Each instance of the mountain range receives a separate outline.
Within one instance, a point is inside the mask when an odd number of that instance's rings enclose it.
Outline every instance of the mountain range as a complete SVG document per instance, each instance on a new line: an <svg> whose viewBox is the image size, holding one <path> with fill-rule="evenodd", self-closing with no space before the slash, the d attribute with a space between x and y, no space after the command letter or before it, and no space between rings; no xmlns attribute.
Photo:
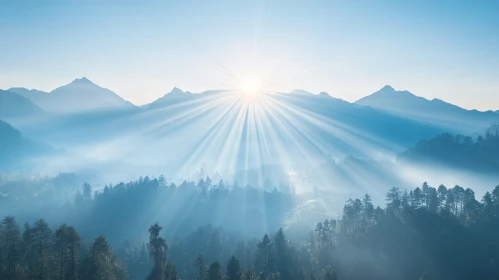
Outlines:
<svg viewBox="0 0 499 280"><path fill-rule="evenodd" d="M57 113L77 113L89 111L110 110L131 110L139 108L112 91L99 86L84 77L75 80L50 92L47 92L19 87L8 88L10 94L3 90L0 95L1 100L0 105L6 107L0 117L6 115L16 115L15 111L38 113L42 110ZM415 95L408 91L399 91L388 85L372 94L358 100L354 104L370 107L402 116L435 123L453 125L459 123L481 124L496 120L499 111L489 111L467 110L439 99L429 100ZM222 91L206 91L200 94L195 94L188 91L185 92L178 88L174 88L168 93L149 104L141 106L142 109L155 109L182 102L200 98L210 94L224 92ZM289 93L290 95L314 98L333 98L324 91L317 95L300 89ZM21 95L24 99L11 93ZM7 106L10 110L7 114ZM19 108L23 110L13 110Z"/></svg>
<svg viewBox="0 0 499 280"><path fill-rule="evenodd" d="M431 100L426 99L415 95L408 91L398 91L388 85L378 91L355 102L357 104L364 106L369 106L378 109L387 111L397 115L428 122L434 124L448 126L454 130L458 130L463 128L472 129L477 127L481 127L489 125L497 120L497 112L489 111L483 112L476 110L467 110L436 98Z"/></svg>
<svg viewBox="0 0 499 280"><path fill-rule="evenodd" d="M75 80L68 84L60 87L50 92L45 92L37 90L29 90L25 88L21 88L17 87L8 89L8 91L16 93L28 99L34 104L48 112L61 113L77 113L90 111L115 110L132 110L138 108L115 93L105 88L100 87L86 78L75 79Z"/></svg>
<svg viewBox="0 0 499 280"><path fill-rule="evenodd" d="M199 93L185 92L177 88L151 103L138 108L115 93L96 84L85 78L81 78L50 92L15 88L0 92L0 119L6 120L30 138L83 155L104 160L121 161L147 166L153 165L182 175L182 165L194 160L197 165L190 165L191 170L198 170L207 163L214 173L230 162L235 172L265 164L275 164L285 160L293 168L318 163L325 158L340 160L350 156L365 158L381 158L402 152L424 138L430 138L445 132L468 134L477 131L482 131L492 123L499 121L499 114L491 111L485 112L464 109L437 99L429 100L417 96L407 91L397 91L388 86L354 103L333 97L324 92L317 95L303 90L296 90L289 93L264 93L258 100L249 101L234 91L222 90ZM27 115L31 117L30 121L23 120Z"/></svg>

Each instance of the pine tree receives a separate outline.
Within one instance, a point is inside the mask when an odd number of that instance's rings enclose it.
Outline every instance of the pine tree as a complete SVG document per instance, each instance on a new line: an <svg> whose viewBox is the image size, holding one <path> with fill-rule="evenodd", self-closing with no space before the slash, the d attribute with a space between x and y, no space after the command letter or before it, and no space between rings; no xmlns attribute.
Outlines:
<svg viewBox="0 0 499 280"><path fill-rule="evenodd" d="M390 189L391 190L387 193L386 198L387 204L387 208L393 209L397 209L399 208L401 203L400 198L400 192L399 188L394 187Z"/></svg>
<svg viewBox="0 0 499 280"><path fill-rule="evenodd" d="M86 200L90 200L92 197L92 189L91 185L85 182L83 188L83 198Z"/></svg>
<svg viewBox="0 0 499 280"><path fill-rule="evenodd" d="M444 185L440 185L437 190L439 205L439 209L442 210L445 206L446 201L447 197L447 189Z"/></svg>
<svg viewBox="0 0 499 280"><path fill-rule="evenodd" d="M292 253L289 247L288 242L281 227L274 237L273 249L274 255L272 256L275 261L275 268L280 274L284 279L291 279L294 273L295 269L292 260ZM329 231L329 221L326 220L323 227L321 232L325 236L327 236ZM325 243L325 240L322 242ZM322 238L326 239L326 237ZM269 272L268 270L265 272Z"/></svg>
<svg viewBox="0 0 499 280"><path fill-rule="evenodd" d="M419 208L422 206L423 202L423 197L421 189L418 186L413 192L413 194L411 198L411 204L413 208Z"/></svg>
<svg viewBox="0 0 499 280"><path fill-rule="evenodd" d="M96 270L97 279L115 279L119 280L124 279L128 279L128 273L125 266L119 261L116 258L112 253L112 251L105 238L100 235L94 242L92 246L92 255L94 258L94 263Z"/></svg>
<svg viewBox="0 0 499 280"><path fill-rule="evenodd" d="M205 278L206 272L206 267L204 263L204 259L203 255L199 254L196 257L196 258L193 265L195 273L194 274L196 280L202 280Z"/></svg>
<svg viewBox="0 0 499 280"><path fill-rule="evenodd" d="M158 280L165 279L166 269L166 264L167 245L166 241L160 235L162 228L157 222L149 228L150 237L148 245L147 243L150 256L153 260L154 266L150 274L147 279L152 280Z"/></svg>
<svg viewBox="0 0 499 280"><path fill-rule="evenodd" d="M272 247L273 245L270 239L266 233L257 246L258 249L255 261L255 267L256 267L258 271L266 273L266 274L271 271L272 253Z"/></svg>
<svg viewBox="0 0 499 280"><path fill-rule="evenodd" d="M374 211L374 207L372 203L372 199L370 198L369 194L365 194L365 195L362 202L363 207L364 225L366 228L367 229L371 227L373 220Z"/></svg>
<svg viewBox="0 0 499 280"><path fill-rule="evenodd" d="M24 231L22 236L23 242L23 260L27 267L28 271L32 270L34 267L34 250L32 244L33 246L33 236L32 229L29 224L29 223L26 222L24 226Z"/></svg>
<svg viewBox="0 0 499 280"><path fill-rule="evenodd" d="M95 239L92 248L93 265L94 273L96 279L115 279L112 269L113 269L111 259L111 251L106 239L102 236Z"/></svg>
<svg viewBox="0 0 499 280"><path fill-rule="evenodd" d="M53 260L52 256L53 240L53 234L48 225L44 220L40 219L34 225L32 231L32 237L34 256L34 271L32 271L34 278L42 280L49 279L53 279L51 268Z"/></svg>
<svg viewBox="0 0 499 280"><path fill-rule="evenodd" d="M0 265L0 269L5 270L4 275L7 279L16 279L16 275L22 273L22 271L19 271L20 267L20 263L22 260L22 256L21 252L22 246L22 241L19 227L14 217L12 216L8 216L3 219L1 223L0 238L0 251L1 253L0 258L2 259L3 267Z"/></svg>
<svg viewBox="0 0 499 280"><path fill-rule="evenodd" d="M169 280L179 280L178 270L177 269L175 265L174 265L170 262L168 262L166 266L165 273L165 277L162 279Z"/></svg>
<svg viewBox="0 0 499 280"><path fill-rule="evenodd" d="M239 262L234 255L230 258L226 268L227 269L226 278L228 280L239 280L241 277L240 266Z"/></svg>
<svg viewBox="0 0 499 280"><path fill-rule="evenodd" d="M116 258L112 253L111 249L106 240L103 236L95 238L90 251L89 255L86 256L81 263L80 267L81 279L97 279L102 280L106 279L113 280L125 280L129 278L126 267L119 261Z"/></svg>
<svg viewBox="0 0 499 280"><path fill-rule="evenodd" d="M76 230L72 227L68 227L66 232L67 236L67 247L69 251L68 267L66 275L66 280L77 280L78 278L79 255L80 238Z"/></svg>
<svg viewBox="0 0 499 280"><path fill-rule="evenodd" d="M206 280L222 280L222 271L220 263L217 261L214 262L214 263L210 265L207 271Z"/></svg>
<svg viewBox="0 0 499 280"><path fill-rule="evenodd" d="M76 232L73 227L69 227L64 224L56 231L56 247L58 248L59 268L59 278L62 279L74 280L78 278L77 270L79 259L78 249L79 245L80 238Z"/></svg>

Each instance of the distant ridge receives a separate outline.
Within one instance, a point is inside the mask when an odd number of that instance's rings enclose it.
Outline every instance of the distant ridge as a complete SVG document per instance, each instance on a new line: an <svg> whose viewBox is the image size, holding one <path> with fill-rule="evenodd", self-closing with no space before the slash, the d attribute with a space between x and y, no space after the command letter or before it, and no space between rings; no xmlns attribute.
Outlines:
<svg viewBox="0 0 499 280"><path fill-rule="evenodd" d="M73 80L71 83L60 87L48 93L36 90L30 90L23 88L11 88L10 90L22 95L46 111L61 113L74 113L90 111L119 110L131 110L137 107L110 90L97 85L85 77Z"/></svg>
<svg viewBox="0 0 499 280"><path fill-rule="evenodd" d="M288 94L295 95L303 95L307 96L307 95L311 96L315 95L313 93L306 91L302 89L296 89L292 91Z"/></svg>
<svg viewBox="0 0 499 280"><path fill-rule="evenodd" d="M16 87L8 89L8 91L14 92L23 96L31 101L36 104L39 100L45 97L48 93L49 92L46 92L34 89L28 89L20 87Z"/></svg>
<svg viewBox="0 0 499 280"><path fill-rule="evenodd" d="M4 121L0 120L0 169L25 169L27 164L27 160L31 160L39 156L42 156L54 153L54 149L49 146L44 145L26 138L24 138L20 131L11 126L10 124Z"/></svg>
<svg viewBox="0 0 499 280"><path fill-rule="evenodd" d="M415 95L408 91L396 91L393 87L386 85L378 91L355 102L357 104L383 110L406 117L428 121L435 124L443 124L459 126L488 126L492 122L499 120L498 115L491 111L483 112L476 110L467 110L436 98L429 100Z"/></svg>
<svg viewBox="0 0 499 280"><path fill-rule="evenodd" d="M330 95L326 92L320 92L319 95L321 97L329 98L333 96Z"/></svg>
<svg viewBox="0 0 499 280"><path fill-rule="evenodd" d="M491 111L483 112L475 110L467 110L439 99L435 98L431 100L418 96L406 90L395 90L391 85L386 85L376 92L353 103L353 107L351 103L332 96L325 92L315 94L302 89L296 89L288 93L276 93L279 97L290 102L305 102L310 105L310 111L315 112L319 110L333 114L331 107L337 105L341 108L351 108L356 106L369 107L414 120L418 122L445 129L450 132L465 132L474 129L481 129L499 121L499 111ZM83 77L75 80L48 93L37 90L30 90L20 87L8 89L17 95L16 106L5 105L14 101L3 102L0 106L6 106L1 115L30 115L30 112L80 113L97 111L102 112L136 112L144 110L163 108L173 105L190 106L194 103L203 102L207 98L223 92L231 92L227 90L207 91L197 94L175 87L161 97L149 104L144 105L139 108L108 89L99 86L87 78ZM22 109L11 110L17 106ZM3 95L4 100L10 95Z"/></svg>
<svg viewBox="0 0 499 280"><path fill-rule="evenodd" d="M181 102L187 100L193 96L194 94L190 92L189 91L185 92L180 89L176 87L175 86L172 90L156 100L146 106L147 109L152 109L161 108L169 105L173 103Z"/></svg>
<svg viewBox="0 0 499 280"><path fill-rule="evenodd" d="M0 90L0 119L8 119L17 118L32 117L42 113L44 111L34 104L27 98L19 94L10 91Z"/></svg>
<svg viewBox="0 0 499 280"><path fill-rule="evenodd" d="M221 93L230 92L227 90L207 90L201 93L193 93L189 91L184 91L179 88L174 87L171 91L165 94L161 97L150 103L143 106L143 108L148 109L154 109L163 108L171 105L183 103L189 101L197 100L198 101Z"/></svg>

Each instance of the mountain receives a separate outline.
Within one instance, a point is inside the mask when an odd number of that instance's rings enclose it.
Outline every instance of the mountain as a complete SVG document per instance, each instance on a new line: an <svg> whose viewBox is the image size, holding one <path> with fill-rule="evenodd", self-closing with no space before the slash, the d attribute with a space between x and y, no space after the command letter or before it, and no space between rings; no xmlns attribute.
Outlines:
<svg viewBox="0 0 499 280"><path fill-rule="evenodd" d="M277 164L285 161L288 167L300 169L319 163L328 158L339 160L351 155L361 158L381 157L401 152L423 138L436 136L445 130L416 119L410 119L387 112L347 102L324 93L317 95L298 90L292 93L263 93L255 99L249 99L237 91L208 91L198 94L187 92L175 88L167 94L140 110L114 113L90 111L63 117L55 115L40 121L17 127L32 137L57 147L105 160L119 160L168 170L170 174L185 175L185 162L189 160L191 171L203 168L208 172L218 171L231 174L254 167ZM95 98L74 103L70 97L83 95L89 88L113 97L114 93L97 86L86 79L79 79L48 94L46 100L67 105L61 109L83 110L106 104L107 108L121 108L120 104L127 101L119 99L119 104L102 102L102 95L94 94ZM82 107L84 101L93 102Z"/></svg>
<svg viewBox="0 0 499 280"><path fill-rule="evenodd" d="M334 128L341 129L357 135L363 134L377 135L388 140L400 140L406 144L413 141L414 137L424 134L431 135L441 129L434 126L416 119L401 118L390 113L363 106L324 94L316 95L306 95L284 94L274 97L286 110L293 111L297 110L314 117L320 119L308 125L309 127L318 126L323 126L322 121L326 121ZM334 134L330 137L340 137ZM304 115L301 117L308 117Z"/></svg>
<svg viewBox="0 0 499 280"><path fill-rule="evenodd" d="M194 98L197 96L189 92L185 92L180 89L176 87L174 87L170 92L166 94L162 97L158 99L146 106L147 109L154 109L161 108L177 103L189 100L190 98Z"/></svg>
<svg viewBox="0 0 499 280"><path fill-rule="evenodd" d="M23 137L20 131L16 129L6 122L1 120L0 121L0 169L26 169L29 161L41 156L50 154L54 151L51 147L44 145Z"/></svg>
<svg viewBox="0 0 499 280"><path fill-rule="evenodd" d="M415 95L408 91L398 91L388 85L378 91L355 102L357 104L387 111L394 114L431 123L438 126L447 127L459 132L466 132L471 129L475 129L479 127L485 127L499 120L498 115L491 111L483 112L475 110L467 110L436 98L431 100L426 99Z"/></svg>
<svg viewBox="0 0 499 280"><path fill-rule="evenodd" d="M28 89L20 87L14 87L9 89L8 90L8 91L17 93L18 94L28 99L35 104L37 104L44 98L48 95L48 92L46 92L34 89Z"/></svg>
<svg viewBox="0 0 499 280"><path fill-rule="evenodd" d="M16 93L4 90L0 90L0 119L9 119L24 118L33 117L44 112L39 108L39 107L35 105L27 98Z"/></svg>
<svg viewBox="0 0 499 280"><path fill-rule="evenodd" d="M290 95L307 96L313 96L314 94L310 92L306 91L302 89L296 89L294 90L289 93Z"/></svg>
<svg viewBox="0 0 499 280"><path fill-rule="evenodd" d="M325 94L281 93L264 93L255 99L248 100L238 91L213 91L194 94L175 89L126 122L126 127L134 136L133 143L122 147L130 147L129 157L147 159L148 163L169 165L164 168L181 168L184 160L195 160L196 170L204 163L214 163L204 169L208 172L220 171L227 175L223 162L231 162L231 173L265 165L277 164L284 160L282 152L277 149L270 149L263 155L259 149L264 149L270 145L274 147L286 147L286 162L298 168L324 160L328 155L338 160L350 155L367 158L385 153L401 152L423 138L434 136L444 131L431 125L355 104ZM307 160L302 159L304 154L308 154ZM129 138L123 134L123 139Z"/></svg>
<svg viewBox="0 0 499 280"><path fill-rule="evenodd" d="M330 98L333 97L326 92L320 92L319 95L319 97L326 98Z"/></svg>
<svg viewBox="0 0 499 280"><path fill-rule="evenodd" d="M36 90L30 90L23 88L11 88L11 90L26 97L43 109L50 112L65 113L76 113L92 111L118 111L133 110L137 107L110 90L99 86L84 77L75 80L68 84L60 87L48 93Z"/></svg>

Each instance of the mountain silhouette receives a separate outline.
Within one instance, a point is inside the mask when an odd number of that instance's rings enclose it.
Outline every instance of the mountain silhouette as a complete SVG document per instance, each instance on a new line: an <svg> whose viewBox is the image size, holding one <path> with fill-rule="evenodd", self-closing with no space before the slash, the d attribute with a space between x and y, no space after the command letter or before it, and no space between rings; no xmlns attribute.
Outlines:
<svg viewBox="0 0 499 280"><path fill-rule="evenodd" d="M20 87L15 87L8 89L8 91L17 93L18 94L28 99L35 104L39 103L41 99L45 98L47 96L48 92L46 92L34 89L28 89Z"/></svg>
<svg viewBox="0 0 499 280"><path fill-rule="evenodd" d="M199 97L199 95L195 95L190 92L185 92L180 89L176 87L174 87L170 92L161 97L149 104L145 106L145 108L150 109L154 109L161 108L177 103L189 100L191 98Z"/></svg>
<svg viewBox="0 0 499 280"><path fill-rule="evenodd" d="M34 141L24 137L21 132L13 127L7 122L0 120L0 169L4 170L7 169L25 169L27 166L29 161L35 158L42 156L49 155L55 151L51 147Z"/></svg>
<svg viewBox="0 0 499 280"><path fill-rule="evenodd" d="M27 98L16 93L10 91L0 90L0 119L13 119L33 117L43 113L43 112L39 107L35 105Z"/></svg>
<svg viewBox="0 0 499 280"><path fill-rule="evenodd" d="M310 92L306 91L302 89L296 89L292 91L288 94L292 95L296 95L309 96L313 96L314 94Z"/></svg>
<svg viewBox="0 0 499 280"><path fill-rule="evenodd" d="M48 93L36 90L28 90L24 88L11 88L11 90L24 96L46 111L60 113L78 113L92 111L109 111L132 110L136 109L137 107L110 90L97 85L85 77L75 80L68 84L60 87Z"/></svg>
<svg viewBox="0 0 499 280"><path fill-rule="evenodd" d="M87 79L78 79L71 83L48 93L33 92L33 94L47 95L51 105L58 104L65 110L74 109L78 114L59 116L55 114L48 118L21 126L16 123L17 127L31 136L60 148L80 150L92 145L108 144L105 154L107 159L116 157L131 162L145 160L147 164L160 165L171 170L181 167L183 161L195 157L200 165L205 161L209 162L218 157L221 149L233 149L225 154L234 164L234 171L243 170L258 164L274 164L280 160L278 152L270 150L265 159L252 156L272 141L273 145L286 148L288 163L309 164L302 159L305 150L310 157L310 162L317 163L328 157L340 160L350 155L361 158L368 158L382 154L398 153L422 140L452 130L463 114L476 114L442 101L430 101L405 91L399 92L387 86L370 98L384 100L386 104L367 106L361 101L352 103L333 97L326 93L314 94L299 90L289 93L266 92L255 100L249 101L240 92L224 90L192 93L174 87L169 93L140 109L119 111L123 108L136 108L113 93L94 84ZM430 104L447 113L443 117L432 112L426 117L415 116L402 112L378 108L382 105L398 106L412 103L416 108ZM82 95L95 97L75 103ZM230 141L236 141L237 145L229 147ZM208 150L199 147L215 147ZM254 163L246 157L255 158ZM436 117L450 119L444 121ZM428 109L419 109L425 113ZM480 115L485 113L476 111Z"/></svg>
<svg viewBox="0 0 499 280"><path fill-rule="evenodd" d="M475 110L467 110L436 98L431 100L426 99L415 95L408 91L398 91L388 85L378 91L355 102L357 104L364 106L369 106L378 109L387 111L397 115L431 123L440 126L449 126L459 131L461 129L472 129L478 127L485 127L494 122L499 120L498 115L491 111L483 112Z"/></svg>

